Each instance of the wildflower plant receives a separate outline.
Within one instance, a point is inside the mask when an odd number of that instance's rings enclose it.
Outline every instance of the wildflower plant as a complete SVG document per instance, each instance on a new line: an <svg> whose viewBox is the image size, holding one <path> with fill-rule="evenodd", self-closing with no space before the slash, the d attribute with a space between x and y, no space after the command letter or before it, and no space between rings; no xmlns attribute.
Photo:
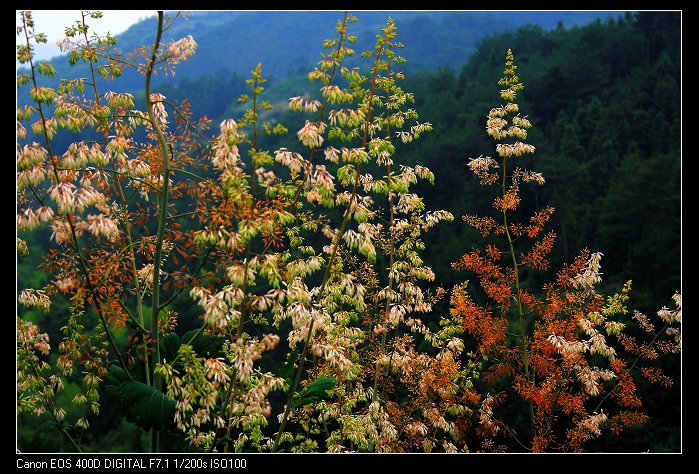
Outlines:
<svg viewBox="0 0 699 474"><path fill-rule="evenodd" d="M430 124L416 122L408 127L406 123L418 118L415 110L409 107L414 98L398 85L402 75L397 68L404 60L397 53L402 44L396 41L396 26L390 19L377 38L375 48L361 55L374 61L368 78L341 65L343 59L354 54L346 45L356 41L347 31L347 25L356 19L348 15L337 27L338 40L325 42L324 48L331 50L308 77L323 83L318 120L308 122L298 134L300 141L310 149L304 169L325 171L325 165L313 165L312 161L324 142L323 156L336 171L337 184L310 176L304 179L307 202L331 209L336 206L341 209L342 219L338 228L323 224L322 233L329 241L318 258L325 262L322 279L308 290L310 306L283 311L280 317L291 318L294 329L290 335L291 348L302 346L291 393L295 394L306 355L314 357L308 380L333 380L332 398L295 410L293 398L288 401L275 445L283 439L285 423L292 415L317 430L328 433L324 449L331 452L350 451L396 451L400 445L399 430L390 411L393 387L391 378L402 369L395 355L411 346L411 340L400 331L414 325L411 314L430 313L433 303L442 296L422 291L420 282L435 279L432 270L424 265L419 251L425 248L420 236L442 220L453 220L447 211L426 211L422 198L409 190L419 179L433 181L433 174L424 166L400 166L395 142L408 143L431 129ZM291 99L292 108L309 110L309 103L298 97ZM377 272L376 261L382 258L388 274ZM286 162L289 150L277 150L277 159ZM335 82L337 73L349 86L341 89ZM317 132L327 130L327 140Z"/></svg>
<svg viewBox="0 0 699 474"><path fill-rule="evenodd" d="M175 124L169 123L165 97L151 90L151 78L159 67L172 74L171 65L192 55L197 45L191 38L167 46L160 43L161 32L168 27L160 13L155 44L126 56L116 50L114 37L90 35L89 20L101 17L100 12L84 12L74 27L68 28L61 46L68 51L69 64L85 63L90 78L64 79L54 88L39 85L39 75L52 76L56 71L47 63L33 64L32 41L45 42L44 36L35 34L31 12L22 12L22 24L17 35L24 34L24 43L18 44L18 60L29 65L30 73L18 75L18 88L28 86L32 104L18 110L17 177L17 235L49 225L53 244L40 268L52 277L42 290L23 289L19 303L30 307L40 305L49 312L52 298L69 300L70 316L62 324L63 341L58 344L58 361L51 377L71 378L77 372L82 373L84 390L74 397L75 405L88 404L93 415L100 412L98 388L113 373L121 381L111 392L124 400L123 386L162 395L157 372L152 370L160 361L160 336L176 323L176 315L167 310L171 299L161 299L161 291L170 291L173 299L182 289L182 273L162 267L166 261L178 262L177 254L189 260L186 235L179 230L181 218L173 200L183 195L184 183L172 177L194 163L192 134L207 128L206 122L189 123L186 103L179 108ZM132 94L100 90L99 77L116 80L127 66L144 74L146 111L137 110ZM55 423L78 450L87 421L80 419L73 425L54 414ZM18 398L32 403L18 403L18 412L43 411L33 393L41 387L18 387ZM90 137L70 144L65 150L58 149L53 136L61 130ZM157 422L126 406L119 407L144 428L151 428ZM22 122L36 119L31 128L39 142L19 144L27 133ZM158 446L158 431L152 430L152 445ZM34 363L27 370L39 375ZM26 360L20 357L17 366L22 367Z"/></svg>
<svg viewBox="0 0 699 474"><path fill-rule="evenodd" d="M674 294L675 310L664 308L658 313L662 326L657 328L638 312L629 320L626 304L632 281L628 281L618 293L606 297L597 289L602 280L601 265L602 254L584 249L576 259L557 273L554 280L544 285L540 294L525 286L523 275L551 268L547 257L555 242L555 233L544 229L555 209L548 207L535 211L528 219L516 220L523 197L522 186L528 183L544 185L544 177L526 166L527 159L536 149L526 141L531 123L520 111L516 99L523 86L518 77L512 51L507 52L500 94L504 105L491 109L487 116L486 133L496 141L497 158L481 157L469 160L468 165L484 186L494 186L498 191L493 200L494 216L463 216L464 221L480 232L486 242L484 250L474 249L453 263L453 269L473 274L486 298L483 305L470 293L471 281L455 287L451 297L451 313L475 340L475 352L484 365L479 389L485 391L481 409L481 425L476 432L483 450L515 449L537 452L582 450L585 442L606 432L616 434L627 428L647 421L636 387L638 376L667 387L674 382L651 362L661 354L677 354L680 350L681 296ZM519 423L510 411L499 417L498 405L512 405L512 398L522 400L528 413L528 422ZM637 334L639 326L645 330Z"/></svg>

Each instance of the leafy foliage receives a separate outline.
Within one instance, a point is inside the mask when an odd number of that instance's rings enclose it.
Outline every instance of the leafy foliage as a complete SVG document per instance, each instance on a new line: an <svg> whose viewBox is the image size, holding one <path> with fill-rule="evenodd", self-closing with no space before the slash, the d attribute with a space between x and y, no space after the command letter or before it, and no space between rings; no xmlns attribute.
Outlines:
<svg viewBox="0 0 699 474"><path fill-rule="evenodd" d="M144 383L129 379L126 373L119 366L113 366L105 379L105 393L114 404L119 413L125 417L127 421L135 424L145 430L155 429L161 430L174 427L175 402L167 398L165 394Z"/></svg>

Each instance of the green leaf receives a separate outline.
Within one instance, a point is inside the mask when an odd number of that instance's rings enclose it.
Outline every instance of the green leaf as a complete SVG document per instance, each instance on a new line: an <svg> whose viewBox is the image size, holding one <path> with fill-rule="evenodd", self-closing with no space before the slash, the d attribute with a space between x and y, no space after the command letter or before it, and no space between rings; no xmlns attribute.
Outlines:
<svg viewBox="0 0 699 474"><path fill-rule="evenodd" d="M116 407L117 411L129 421L146 430L153 428L160 430L174 427L174 418L176 405L174 400L169 399L164 393L148 385L138 381L128 379L128 375L119 367L112 366L106 379L105 389L107 396Z"/></svg>
<svg viewBox="0 0 699 474"><path fill-rule="evenodd" d="M112 365L109 369L108 373L105 379L105 386L113 385L117 385L121 383L129 381L129 378L126 372L120 367L116 365Z"/></svg>
<svg viewBox="0 0 699 474"><path fill-rule="evenodd" d="M293 374L294 376L295 365L297 358L297 353L293 352L289 357L285 364L280 367L279 374L287 383L287 384L291 386Z"/></svg>
<svg viewBox="0 0 699 474"><path fill-rule="evenodd" d="M298 394L298 398L294 406L296 408L321 400L326 399L328 395L327 391L333 388L335 385L336 377L321 377L308 385Z"/></svg>

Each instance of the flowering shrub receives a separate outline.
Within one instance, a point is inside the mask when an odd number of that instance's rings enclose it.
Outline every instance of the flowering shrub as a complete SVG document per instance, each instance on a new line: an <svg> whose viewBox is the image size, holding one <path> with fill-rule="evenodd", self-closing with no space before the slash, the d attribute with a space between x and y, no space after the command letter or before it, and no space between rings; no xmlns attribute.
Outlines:
<svg viewBox="0 0 699 474"><path fill-rule="evenodd" d="M675 294L676 310L660 310L661 329L639 312L633 318L649 337L648 343L622 323L630 283L618 294L606 298L595 289L600 280L600 253L584 252L539 293L521 284L522 269L547 270L555 234L543 231L554 209L546 208L517 223L521 186L544 183L544 178L522 164L536 149L525 141L531 124L514 102L521 87L511 51L507 53L501 105L489 111L486 131L496 142L497 159L482 156L467 163L484 185L497 187L493 217L463 216L488 241L453 263L454 270L473 273L488 300L482 305L469 294L469 281L452 289L449 314L435 314L435 304L449 294L446 288L424 289L436 276L422 258L423 234L454 218L447 210L428 211L413 185L435 180L428 167L401 165L400 150L433 128L419 121L412 94L402 88L396 24L389 18L372 49L361 55L370 64L369 73L345 65L356 39L348 30L356 18L344 13L309 80L319 85L317 93L289 98L289 109L306 115L295 148L264 149L265 138L289 132L282 124L261 120L272 105L265 101L263 67L258 65L247 82L251 92L238 100L249 108L241 117L224 119L212 135L207 117L194 121L188 103L175 104L150 87L154 73L175 74L175 66L195 53L197 44L191 36L163 45L161 35L173 21L159 12L154 44L124 56L112 37L89 37L88 12L62 43L71 64L86 63L92 78L62 80L56 89L39 85L38 75L54 75L52 66L32 61L31 41L37 41L30 12L22 12L24 43L18 47L18 58L31 72L18 76L18 91L28 89L33 105L17 109L17 248L22 256L30 255L29 232L51 228L41 268L51 279L41 288L25 288L18 297L17 335L17 413L46 414L76 452L84 449L91 422L106 401L127 421L150 433L150 451L263 452L357 452L580 451L588 440L646 421L634 383L637 373L665 386L673 382L646 360L680 351L681 298ZM127 66L144 75L145 110L138 110L133 95L101 90L97 75L116 80ZM529 420L509 420L501 408L517 397L524 401ZM78 387L71 403L89 409L83 412L62 407L58 396L68 382ZM54 149L56 133L86 133L64 150ZM52 318L60 321L61 341L56 345L41 328ZM25 123L30 121L35 140L28 143Z"/></svg>
<svg viewBox="0 0 699 474"><path fill-rule="evenodd" d="M555 209L545 207L519 223L513 218L521 201L521 187L526 183L544 184L544 177L524 167L526 157L536 149L525 142L530 124L515 102L518 92L524 88L517 76L512 52L508 51L500 96L506 105L490 109L485 132L495 140L498 159L480 157L469 161L469 166L480 179L481 184L498 187L492 206L499 218L464 215L464 220L479 231L483 237L495 237L483 250L475 249L453 264L454 269L473 273L487 297L488 305L476 304L468 292L468 282L452 291L452 314L460 320L462 328L476 340L475 353L486 360L482 378L486 390L481 427L476 431L484 449L496 448L498 437L512 438L517 445L536 452L582 450L585 440L602 435L602 428L614 434L646 420L636 388L634 371L664 386L672 381L649 363L661 354L678 354L680 349L681 296L674 294L675 310L661 309L658 313L662 326L657 329L636 311L634 318L648 333L648 340L642 340L623 322L631 281L619 293L606 297L595 289L601 281L601 254L585 250L537 294L522 285L521 278L524 271L547 270L551 264L547 259L556 237L553 232L544 233L544 227ZM508 397L520 397L529 407L528 429L520 429L508 420L499 418L493 409Z"/></svg>

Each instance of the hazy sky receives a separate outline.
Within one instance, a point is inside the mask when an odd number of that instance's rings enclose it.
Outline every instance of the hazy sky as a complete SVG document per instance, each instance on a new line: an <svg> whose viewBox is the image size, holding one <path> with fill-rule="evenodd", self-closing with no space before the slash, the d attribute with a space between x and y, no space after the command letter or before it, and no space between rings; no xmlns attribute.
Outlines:
<svg viewBox="0 0 699 474"><path fill-rule="evenodd" d="M47 43L38 45L33 43L36 60L50 59L62 53L56 43L63 39L66 26L72 26L82 18L79 10L32 10L35 32L44 32L47 36ZM103 14L103 18L91 20L88 24L95 33L102 35L108 32L113 35L117 35L128 29L133 24L156 15L156 10L100 10ZM20 18L19 9L16 13L17 26L19 26Z"/></svg>

